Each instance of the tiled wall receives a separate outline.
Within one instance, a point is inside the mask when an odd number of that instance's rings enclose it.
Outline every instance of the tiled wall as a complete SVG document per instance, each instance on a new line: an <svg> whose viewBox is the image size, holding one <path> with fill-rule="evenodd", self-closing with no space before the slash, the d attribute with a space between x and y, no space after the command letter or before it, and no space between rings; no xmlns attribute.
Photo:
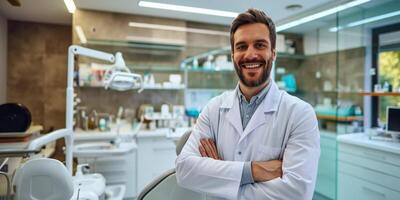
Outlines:
<svg viewBox="0 0 400 200"><path fill-rule="evenodd" d="M171 19L134 15L84 10L77 10L73 18L73 27L80 25L89 41L94 39L108 41L128 41L127 36L132 36L170 40L182 40L186 44L182 46L183 50L167 50L135 48L128 48L121 46L87 45L87 47L112 53L117 51L121 51L127 64L133 66L133 70L137 73L143 74L146 70L135 70L135 65L142 68L147 66L152 67L161 68L165 67L174 70L165 72L148 70L147 71L155 74L156 82L159 83L168 80L169 73L181 73L183 82L183 72L179 70L180 64L182 60L189 56L197 55L213 49L224 47L229 45L229 36L210 35L191 33L129 27L127 23L132 22L159 24L171 26L198 28L230 32L228 26L215 25ZM98 112L116 114L119 106L136 110L143 104L150 104L154 105L156 111L160 109L161 104L166 103L172 105L183 105L184 94L183 90L178 91L174 90L145 90L139 94L135 91L124 92L108 91L101 88L79 88L78 94L82 101L81 106L85 106L90 112L93 108ZM73 30L73 40L75 44L79 44L79 39ZM79 58L79 62L86 62L89 60L84 58ZM209 74L200 74L199 76L207 76ZM194 81L198 80L193 78L189 81Z"/></svg>
<svg viewBox="0 0 400 200"><path fill-rule="evenodd" d="M293 73L295 76L299 91L298 96L299 96L313 105L322 103L324 98L331 98L333 104L336 104L336 100L349 100L358 106L362 106L362 96L357 95L354 93L343 93L339 94L335 92L330 92L324 91L324 82L327 81L331 82L334 90L338 84L343 91L346 86L352 92L363 89L364 74L365 50L363 47L357 48L349 49L338 52L331 52L307 56L303 59L278 58L277 67L284 67L287 73ZM319 71L321 77L317 78L316 75Z"/></svg>
<svg viewBox="0 0 400 200"><path fill-rule="evenodd" d="M65 127L65 94L67 70L67 48L72 42L71 27L66 25L47 24L15 21L8 21L8 35L7 58L8 62L7 75L7 101L21 103L27 106L31 111L34 123L44 125L45 130L62 128Z"/></svg>

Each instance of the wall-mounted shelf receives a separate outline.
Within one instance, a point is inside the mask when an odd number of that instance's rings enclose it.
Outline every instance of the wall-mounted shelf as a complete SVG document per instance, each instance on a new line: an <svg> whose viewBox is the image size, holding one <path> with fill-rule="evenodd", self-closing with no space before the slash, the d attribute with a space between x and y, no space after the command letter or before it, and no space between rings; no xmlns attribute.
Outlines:
<svg viewBox="0 0 400 200"><path fill-rule="evenodd" d="M182 61L181 66L183 68L188 67L186 66L191 66L191 64L195 59L199 60L204 59L202 60L207 59L208 56L225 55L229 55L230 58L231 54L231 47L229 46L214 50L188 58ZM277 54L277 58L299 59L304 59L307 57L303 54L293 54L278 52Z"/></svg>
<svg viewBox="0 0 400 200"><path fill-rule="evenodd" d="M185 86L174 86L170 87L160 86L144 86L144 91L147 90L184 90L185 88ZM95 86L83 85L85 86L80 86L77 88L100 88L104 89L104 87L102 86Z"/></svg>
<svg viewBox="0 0 400 200"><path fill-rule="evenodd" d="M107 40L89 39L87 43L89 45L94 45L109 46L116 47L114 46L121 47L135 48L146 49L160 50L167 51L180 51L184 50L184 46L180 44L166 44L150 42L127 41L113 40Z"/></svg>
<svg viewBox="0 0 400 200"><path fill-rule="evenodd" d="M177 67L173 67L165 66L166 67L160 66L143 66L133 65L127 64L128 68L134 71L144 71L157 72L174 73L182 73L182 71L181 69Z"/></svg>
<svg viewBox="0 0 400 200"><path fill-rule="evenodd" d="M303 54L294 54L284 53L278 52L277 55L277 59L282 58L297 59L304 59L307 57Z"/></svg>
<svg viewBox="0 0 400 200"><path fill-rule="evenodd" d="M362 92L357 94L360 94L358 95L367 96L400 96L400 92Z"/></svg>
<svg viewBox="0 0 400 200"><path fill-rule="evenodd" d="M224 70L213 69L209 69L199 68L195 69L191 68L187 68L187 71L190 72L195 72L210 73L218 72L219 73L232 73L236 71L234 69L230 70L222 69Z"/></svg>
<svg viewBox="0 0 400 200"><path fill-rule="evenodd" d="M317 115L317 118L321 120L335 121L340 122L346 122L361 121L363 120L363 116L349 116L343 117L327 115Z"/></svg>
<svg viewBox="0 0 400 200"><path fill-rule="evenodd" d="M200 92L205 91L218 92L222 92L232 90L235 88L226 88L228 89L220 88L187 88L188 91Z"/></svg>

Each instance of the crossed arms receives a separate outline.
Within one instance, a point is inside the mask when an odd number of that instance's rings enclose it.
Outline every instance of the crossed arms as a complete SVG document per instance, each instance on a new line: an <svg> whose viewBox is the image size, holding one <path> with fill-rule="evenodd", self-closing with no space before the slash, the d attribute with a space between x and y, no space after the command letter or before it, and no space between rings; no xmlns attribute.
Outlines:
<svg viewBox="0 0 400 200"><path fill-rule="evenodd" d="M212 121L218 121L207 108L203 111L193 132L176 161L176 172L178 184L183 187L196 191L202 192L212 196L229 199L311 199L313 194L314 189L319 156L319 138L318 125L316 120L315 113L310 106L304 106L297 113L302 116L295 119L291 135L286 145L282 162L278 160L264 161L252 161L251 167L254 184L249 184L241 185L242 172L245 162L239 161L221 160L218 155L217 149L213 141L205 138L213 138Z"/></svg>
<svg viewBox="0 0 400 200"><path fill-rule="evenodd" d="M281 177L282 175L282 161L278 160L271 160L269 161L252 161L251 164L251 169L253 180L256 182L262 182L269 181L275 178ZM219 157L217 149L215 143L212 139L208 139L204 138L200 140L199 151L202 157L208 157L217 160L221 160Z"/></svg>

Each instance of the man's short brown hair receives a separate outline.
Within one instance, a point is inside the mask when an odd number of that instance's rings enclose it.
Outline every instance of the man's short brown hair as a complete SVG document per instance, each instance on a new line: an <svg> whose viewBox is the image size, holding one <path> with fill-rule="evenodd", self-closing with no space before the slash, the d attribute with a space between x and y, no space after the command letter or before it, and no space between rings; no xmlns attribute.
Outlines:
<svg viewBox="0 0 400 200"><path fill-rule="evenodd" d="M245 12L240 14L236 17L232 23L230 33L231 51L232 49L232 53L234 49L234 34L239 27L243 25L249 24L260 23L264 24L268 27L270 34L271 49L275 49L276 37L275 25L270 17L266 15L263 11L257 9L251 8Z"/></svg>

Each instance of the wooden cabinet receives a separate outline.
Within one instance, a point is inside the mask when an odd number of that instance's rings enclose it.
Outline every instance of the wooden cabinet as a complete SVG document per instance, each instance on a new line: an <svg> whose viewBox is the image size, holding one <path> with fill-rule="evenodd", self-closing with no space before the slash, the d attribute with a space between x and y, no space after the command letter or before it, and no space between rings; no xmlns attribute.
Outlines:
<svg viewBox="0 0 400 200"><path fill-rule="evenodd" d="M369 140L367 134L352 134L348 135L338 136L338 200L345 200L369 199L373 200L396 200L400 199L400 143L377 141Z"/></svg>

